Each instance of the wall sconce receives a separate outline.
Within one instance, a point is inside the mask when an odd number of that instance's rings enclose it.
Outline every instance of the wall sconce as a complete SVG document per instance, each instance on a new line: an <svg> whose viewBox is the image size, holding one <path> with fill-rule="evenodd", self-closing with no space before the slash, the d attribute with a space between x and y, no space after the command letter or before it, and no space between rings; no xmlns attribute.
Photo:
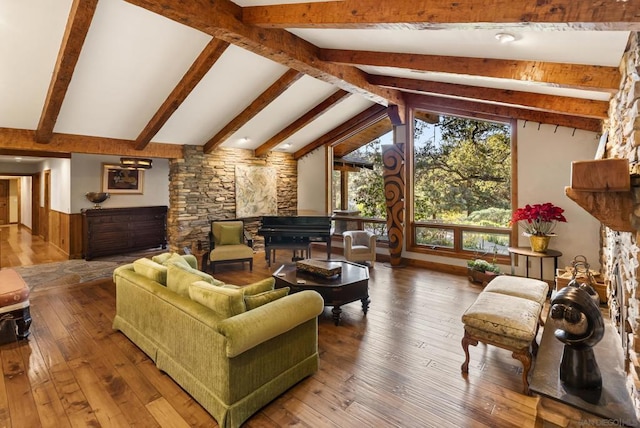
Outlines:
<svg viewBox="0 0 640 428"><path fill-rule="evenodd" d="M142 169L152 169L152 159L144 158L136 158L122 157L120 159L120 163L123 168Z"/></svg>

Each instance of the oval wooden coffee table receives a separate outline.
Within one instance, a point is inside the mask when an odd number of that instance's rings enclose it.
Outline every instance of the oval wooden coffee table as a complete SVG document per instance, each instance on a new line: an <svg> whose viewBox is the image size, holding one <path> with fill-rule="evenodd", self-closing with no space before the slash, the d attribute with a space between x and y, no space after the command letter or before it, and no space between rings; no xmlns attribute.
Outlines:
<svg viewBox="0 0 640 428"><path fill-rule="evenodd" d="M296 263L284 264L273 273L276 288L290 287L291 293L306 290L313 290L317 292L323 297L325 306L333 306L332 312L335 325L339 324L342 310L340 306L358 300L362 301L362 310L366 316L370 301L368 291L368 284L369 276L368 267L351 262L330 260L325 262L329 268L341 267L341 273L327 278L319 275L297 270Z"/></svg>

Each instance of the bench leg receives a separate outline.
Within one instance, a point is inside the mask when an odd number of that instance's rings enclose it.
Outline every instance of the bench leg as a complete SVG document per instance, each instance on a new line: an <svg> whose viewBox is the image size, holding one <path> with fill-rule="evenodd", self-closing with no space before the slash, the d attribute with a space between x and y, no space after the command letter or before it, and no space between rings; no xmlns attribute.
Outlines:
<svg viewBox="0 0 640 428"><path fill-rule="evenodd" d="M478 343L478 341L469 335L465 329L465 332L461 342L465 355L465 360L461 367L462 373L468 373L468 368L470 356L469 353L469 348L468 350L469 345L476 346Z"/></svg>
<svg viewBox="0 0 640 428"><path fill-rule="evenodd" d="M523 383L524 389L523 387L523 392L525 395L529 395L529 390L528 375L531 365L532 358L531 353L526 349L513 352L512 357L519 360L523 366L523 373L522 377Z"/></svg>

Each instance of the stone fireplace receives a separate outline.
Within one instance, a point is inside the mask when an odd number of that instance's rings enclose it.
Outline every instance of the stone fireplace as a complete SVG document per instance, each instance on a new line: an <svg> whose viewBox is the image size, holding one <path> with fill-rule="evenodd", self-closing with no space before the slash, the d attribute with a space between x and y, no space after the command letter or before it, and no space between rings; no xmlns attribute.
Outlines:
<svg viewBox="0 0 640 428"><path fill-rule="evenodd" d="M623 158L629 161L631 180L631 190L619 196L627 200L628 213L621 213L629 223L632 231L622 231L603 226L601 237L602 241L601 261L608 290L610 317L620 335L620 341L626 360L627 384L637 415L640 415L640 299L638 293L638 279L640 275L640 250L638 246L640 235L640 160L640 61L640 50L638 33L632 33L620 69L622 78L620 89L610 102L609 117L604 125L603 134L608 135L605 150L605 158Z"/></svg>

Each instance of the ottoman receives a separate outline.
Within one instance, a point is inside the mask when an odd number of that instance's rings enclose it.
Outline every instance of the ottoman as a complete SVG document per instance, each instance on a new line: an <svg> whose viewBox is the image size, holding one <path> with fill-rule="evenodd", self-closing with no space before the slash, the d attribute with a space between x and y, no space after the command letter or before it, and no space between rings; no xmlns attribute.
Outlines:
<svg viewBox="0 0 640 428"><path fill-rule="evenodd" d="M528 374L532 363L532 354L537 352L537 344L535 340L539 326L538 321L542 308L539 303L528 299L499 293L482 291L476 300L465 312L461 318L464 325L464 335L462 341L462 345L465 355L465 360L461 367L463 373L468 373L469 359L469 345L475 346L480 342L511 351L512 357L520 361L523 366L523 374L524 394L529 394Z"/></svg>
<svg viewBox="0 0 640 428"><path fill-rule="evenodd" d="M20 275L13 269L0 269L0 321L14 320L17 328L17 339L26 339L30 334L29 330L31 323L29 295L30 291L28 287Z"/></svg>
<svg viewBox="0 0 640 428"><path fill-rule="evenodd" d="M483 292L490 292L513 296L522 298L536 302L543 306L548 294L549 287L547 283L543 281L535 279L504 275L500 275L493 280L484 288ZM540 316L539 321L540 325L544 326L544 323Z"/></svg>

